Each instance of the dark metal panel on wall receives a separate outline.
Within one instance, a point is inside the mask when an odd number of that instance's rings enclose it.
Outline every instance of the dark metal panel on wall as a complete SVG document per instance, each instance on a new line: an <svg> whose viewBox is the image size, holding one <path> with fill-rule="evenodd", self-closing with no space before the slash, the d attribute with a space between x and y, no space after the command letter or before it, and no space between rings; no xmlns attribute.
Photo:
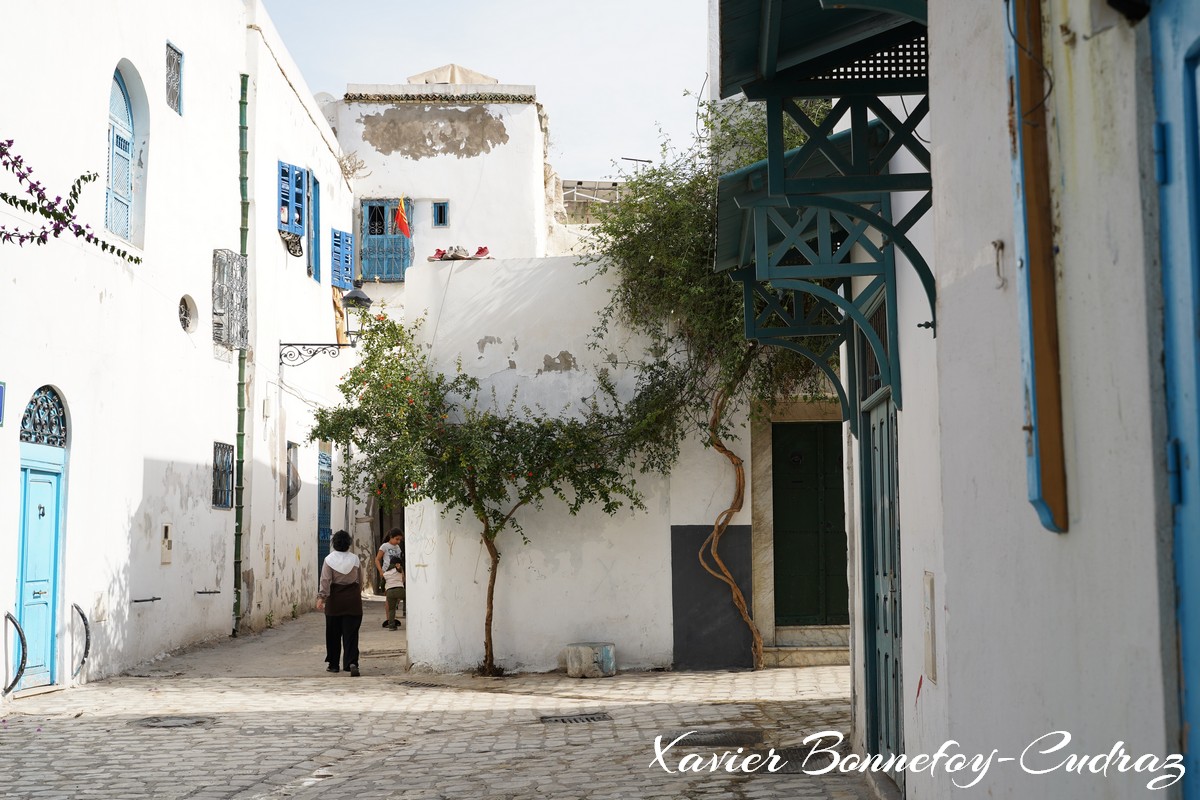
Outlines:
<svg viewBox="0 0 1200 800"><path fill-rule="evenodd" d="M672 596L674 639L674 668L681 670L751 668L753 664L750 633L732 601L729 586L703 570L698 558L699 549L712 530L712 525L684 525L671 527ZM722 537L720 553L746 599L752 609L750 525L731 525Z"/></svg>

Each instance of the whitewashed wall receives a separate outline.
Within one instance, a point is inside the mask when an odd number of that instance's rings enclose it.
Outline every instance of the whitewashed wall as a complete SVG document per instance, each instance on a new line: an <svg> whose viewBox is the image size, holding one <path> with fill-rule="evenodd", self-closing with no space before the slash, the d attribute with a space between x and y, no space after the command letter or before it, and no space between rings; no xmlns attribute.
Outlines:
<svg viewBox="0 0 1200 800"><path fill-rule="evenodd" d="M494 258L535 258L545 254L547 234L545 175L545 138L536 102L454 105L455 93L505 93L533 96L534 86L503 85L402 85L350 85L347 91L386 96L443 92L447 97L444 103L347 102L341 99L325 110L333 117L342 148L359 156L365 165L353 185L358 199L409 197L415 202L411 221L415 264L421 263L436 250L459 244L473 254L479 246L487 246ZM436 228L432 225L432 201L449 201L449 226ZM471 125L458 116L478 111L483 117ZM438 114L452 114L452 120L439 119ZM367 122L378 123L369 133Z"/></svg>
<svg viewBox="0 0 1200 800"><path fill-rule="evenodd" d="M296 601L316 592L299 563L315 565L315 451L308 447L301 465L311 465L297 529L272 530L282 492L276 471L284 437L302 441L309 407L325 398L306 382L273 394L277 341L331 336L329 279L319 288L276 251L274 174L277 155L321 172L326 221L349 225L349 188L338 185L336 160L320 139L332 136L308 120L273 60L263 57L247 24L261 25L302 97L307 91L256 3L217 2L97 4L18 4L6 10L8 24L27 33L6 44L6 55L25 77L0 83L3 132L55 193L65 194L72 180L86 170L100 173L100 181L84 188L79 219L103 230L109 86L119 61L136 68L146 95L148 145L137 154L147 179L140 265L129 265L67 236L41 248L0 245L0 376L9 394L0 439L0 515L11 522L0 534L0 607L14 610L19 529L19 422L25 403L38 387L51 384L65 400L71 428L59 590L58 682L68 682L82 631L70 605L78 602L93 621L93 650L83 679L121 670L165 651L231 632L234 511L211 507L213 441L235 444L237 355L211 342L212 250L239 248L238 138L239 73L257 72L252 92L251 264L252 392L249 408L246 568L255 571L256 595L247 624L261 627L269 613L281 621ZM184 52L182 117L165 103L164 48L168 41ZM186 294L199 310L191 333L181 329L176 308ZM172 525L172 563L160 564L162 525ZM5 205L0 220L10 227L29 221ZM272 545L271 585L262 586L267 541ZM261 399L275 397L279 410L263 422ZM313 364L308 375L329 377L331 365ZM46 57L50 41L69 61ZM17 186L7 173L2 176L6 192Z"/></svg>
<svg viewBox="0 0 1200 800"><path fill-rule="evenodd" d="M1162 385L1153 212L1156 194L1149 168L1151 111L1146 25L1134 28L1105 5L1078 1L1050 4L1046 30L1056 87L1047 104L1058 136L1050 145L1058 246L1058 294L1071 532L1058 535L1042 529L1026 497L1024 416L1013 259L1004 15L950 0L932 0L929 12L934 151L936 258L939 282L938 388L940 451L930 459L901 447L902 515L911 476L940 456L944 520L945 674L937 686L948 702L948 723L922 725L923 742L955 738L969 751L1017 755L1030 741L1051 730L1069 730L1075 737L1070 753L1107 753L1118 740L1139 754L1172 752L1169 735L1175 713L1171 675L1171 576L1164 557L1171 539L1162 472ZM994 769L973 791L997 798L1126 798L1144 795L1146 776L1028 775L1018 769ZM909 798L958 796L949 786L911 780ZM991 240L1004 240L1006 288L998 288ZM909 569L905 564L905 632L911 631ZM905 372L906 409L923 400ZM905 676L920 671L906 640ZM906 681L905 706L913 703L911 684Z"/></svg>
<svg viewBox="0 0 1200 800"><path fill-rule="evenodd" d="M337 343L337 302L342 290L331 287L331 229L353 231L353 196L336 158L340 152L334 135L260 4L256 3L255 25L245 35L250 86L249 133L252 217L250 302L254 312L248 373L247 432L247 505L243 527L242 608L245 623L257 629L313 607L319 577L316 543L318 445L307 441L315 409L341 401L334 385L356 358L351 350L343 350L336 359L323 354L302 365L279 366L279 342ZM303 258L289 255L277 232L278 164L280 160L313 172L320 190L320 282L308 276L308 243ZM286 519L286 451L289 441L301 446L298 461L303 489L296 502L295 520ZM345 507L335 490L331 529L348 528Z"/></svg>
<svg viewBox="0 0 1200 800"><path fill-rule="evenodd" d="M531 542L526 546L510 531L498 540L502 556L496 591L495 645L498 663L510 669L547 670L556 668L563 645L578 640L614 641L621 669L670 665L672 658L670 525L710 521L715 515L709 505L726 502L725 493L713 490L713 453L685 457L669 481L648 476L637 479L647 504L646 511L623 511L610 518L593 507L573 519L557 501L550 500L543 512L522 517ZM403 306L406 317L428 315L422 330L436 363L447 372L461 354L465 369L496 388L503 402L517 386L523 399L554 409L591 392L594 383L589 370L600 358L586 347L598 310L606 300L610 276L582 284L591 271L568 258L424 264L410 272ZM460 525L441 517L430 502L407 510L409 657L417 665L440 670L473 667L482 659L487 560L476 526L468 519ZM576 366L562 370L566 353Z"/></svg>

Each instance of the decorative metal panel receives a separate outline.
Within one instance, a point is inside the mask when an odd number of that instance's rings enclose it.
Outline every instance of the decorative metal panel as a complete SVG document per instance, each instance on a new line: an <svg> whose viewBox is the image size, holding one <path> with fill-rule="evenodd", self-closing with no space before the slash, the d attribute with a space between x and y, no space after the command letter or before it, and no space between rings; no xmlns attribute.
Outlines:
<svg viewBox="0 0 1200 800"><path fill-rule="evenodd" d="M62 448L67 446L68 430L65 409L60 397L54 389L48 386L43 386L36 391L28 403L21 421L20 430L20 441Z"/></svg>
<svg viewBox="0 0 1200 800"><path fill-rule="evenodd" d="M248 344L247 258L227 249L218 249L213 251L213 341L234 349L245 349Z"/></svg>
<svg viewBox="0 0 1200 800"><path fill-rule="evenodd" d="M167 42L166 47L166 99L169 107L182 115L182 93L181 80L183 56L182 52Z"/></svg>
<svg viewBox="0 0 1200 800"><path fill-rule="evenodd" d="M234 468L234 445L214 441L213 458L213 481L212 506L219 508L231 508L233 500Z"/></svg>

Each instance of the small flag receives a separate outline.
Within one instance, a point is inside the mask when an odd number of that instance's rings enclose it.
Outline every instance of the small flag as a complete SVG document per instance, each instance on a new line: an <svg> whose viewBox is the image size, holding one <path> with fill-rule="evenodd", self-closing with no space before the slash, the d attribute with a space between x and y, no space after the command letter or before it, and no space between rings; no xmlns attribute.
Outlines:
<svg viewBox="0 0 1200 800"><path fill-rule="evenodd" d="M397 206L395 213L394 221L395 229L406 237L411 238L411 232L405 210L405 198L401 197Z"/></svg>

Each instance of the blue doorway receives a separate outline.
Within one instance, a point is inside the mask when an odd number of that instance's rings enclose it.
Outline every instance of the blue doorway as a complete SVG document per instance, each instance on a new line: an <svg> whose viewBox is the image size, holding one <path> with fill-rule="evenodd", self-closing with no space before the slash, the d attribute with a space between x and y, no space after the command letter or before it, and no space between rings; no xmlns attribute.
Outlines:
<svg viewBox="0 0 1200 800"><path fill-rule="evenodd" d="M1194 731L1200 730L1200 494L1200 351L1197 327L1200 285L1200 203L1200 130L1196 129L1200 113L1197 93L1200 88L1200 5L1193 0L1160 0L1153 5L1150 18L1157 116L1155 142L1161 205L1161 237L1164 290L1164 334L1169 438L1167 445L1174 519L1175 568L1181 670L1180 679L1182 731L1193 730L1191 737L1184 735L1184 797L1194 800L1200 797L1200 751Z"/></svg>
<svg viewBox="0 0 1200 800"><path fill-rule="evenodd" d="M56 659L59 557L63 524L63 496L67 433L65 409L57 393L51 387L41 387L28 403L21 422L20 515L17 585L18 595L17 618L26 637L25 670L16 690L24 690L57 684ZM19 662L21 653L15 652L15 661Z"/></svg>

